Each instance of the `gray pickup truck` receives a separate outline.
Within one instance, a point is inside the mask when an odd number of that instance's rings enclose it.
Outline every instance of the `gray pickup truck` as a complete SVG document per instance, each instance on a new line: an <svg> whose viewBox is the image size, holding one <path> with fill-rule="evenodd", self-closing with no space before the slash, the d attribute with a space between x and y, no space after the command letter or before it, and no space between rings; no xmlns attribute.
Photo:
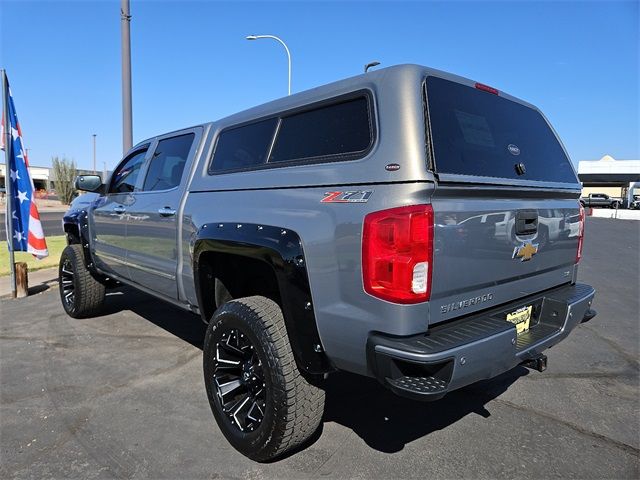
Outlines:
<svg viewBox="0 0 640 480"><path fill-rule="evenodd" d="M580 198L580 202L583 207L590 207L613 208L618 209L622 204L622 199L620 198L610 197L609 195L602 193L592 193Z"/></svg>
<svg viewBox="0 0 640 480"><path fill-rule="evenodd" d="M200 316L208 325L204 346L204 382L214 417L229 442L246 456L263 462L303 444L320 425L324 403L323 379L338 370L374 377L395 393L419 400L437 400L454 389L495 376L521 364L543 371L547 363L543 352L566 337L578 324L596 315L591 306L595 289L576 282L584 234L584 213L579 203L580 182L558 137L538 108L491 87L447 73L415 65L402 65L372 72L299 93L213 122L147 139L132 148L105 183L97 176L78 177L77 189L100 193L90 207L64 217L69 242L60 259L60 295L65 311L74 318L96 315L104 304L106 288L124 283Z"/></svg>

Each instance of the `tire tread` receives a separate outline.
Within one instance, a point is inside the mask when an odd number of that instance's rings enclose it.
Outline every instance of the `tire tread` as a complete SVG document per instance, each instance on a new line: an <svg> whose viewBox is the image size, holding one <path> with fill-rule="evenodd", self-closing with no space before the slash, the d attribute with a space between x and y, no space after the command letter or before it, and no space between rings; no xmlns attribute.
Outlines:
<svg viewBox="0 0 640 480"><path fill-rule="evenodd" d="M288 338L285 322L279 305L272 300L261 296L253 296L234 300L222 306L211 321L212 329L216 323L215 318L221 310L232 311L241 317L257 319L256 325L260 330L259 338L265 343L264 348L268 351L269 368L277 378L274 387L280 390L280 395L273 395L274 399L280 398L279 404L274 406L276 411L285 413L284 418L279 419L269 442L257 451L242 452L251 458L260 461L270 460L298 447L311 437L320 424L324 411L325 391L310 383L302 374L298 368Z"/></svg>
<svg viewBox="0 0 640 480"><path fill-rule="evenodd" d="M105 285L96 280L91 273L86 267L84 263L82 247L78 244L72 244L65 247L61 255L60 268L61 269L65 256L70 258L74 271L74 286L75 290L74 295L74 310L71 312L67 310L68 314L75 318L84 318L93 316L100 312L104 304L105 294ZM62 295L62 288L60 284L61 293Z"/></svg>

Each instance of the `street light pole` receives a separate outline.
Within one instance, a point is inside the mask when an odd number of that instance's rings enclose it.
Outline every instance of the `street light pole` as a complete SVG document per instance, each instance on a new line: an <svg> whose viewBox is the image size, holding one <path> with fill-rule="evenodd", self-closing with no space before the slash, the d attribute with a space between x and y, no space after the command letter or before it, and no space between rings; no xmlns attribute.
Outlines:
<svg viewBox="0 0 640 480"><path fill-rule="evenodd" d="M278 37L274 35L250 35L245 38L248 40L266 39L265 38L276 40L285 48L287 54L288 60L288 95L292 94L291 93L291 57L290 52L287 46L283 40Z"/></svg>
<svg viewBox="0 0 640 480"><path fill-rule="evenodd" d="M132 109L131 76L131 60L130 37L130 22L131 18L130 11L129 0L121 0L121 45L122 67L122 101L123 123L123 154L127 152L132 146Z"/></svg>
<svg viewBox="0 0 640 480"><path fill-rule="evenodd" d="M93 139L93 173L96 174L96 134L94 134L92 135Z"/></svg>

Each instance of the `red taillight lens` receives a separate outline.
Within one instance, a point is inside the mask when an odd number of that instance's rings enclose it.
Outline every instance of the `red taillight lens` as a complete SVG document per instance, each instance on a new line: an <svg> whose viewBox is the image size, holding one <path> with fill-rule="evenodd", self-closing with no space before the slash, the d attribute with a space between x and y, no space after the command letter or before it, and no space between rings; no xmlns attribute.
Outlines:
<svg viewBox="0 0 640 480"><path fill-rule="evenodd" d="M396 208L375 212L367 215L364 220L363 235L363 281L365 291L374 296L391 302L407 304L429 301L431 289L431 276L433 261L433 210L431 205L417 205Z"/></svg>
<svg viewBox="0 0 640 480"><path fill-rule="evenodd" d="M475 88L483 91L497 95L499 95L499 91L496 89L487 85L480 83L475 83Z"/></svg>
<svg viewBox="0 0 640 480"><path fill-rule="evenodd" d="M582 257L583 242L584 236L585 214L585 210L581 203L579 209L579 216L578 245L576 257L576 263L579 263Z"/></svg>

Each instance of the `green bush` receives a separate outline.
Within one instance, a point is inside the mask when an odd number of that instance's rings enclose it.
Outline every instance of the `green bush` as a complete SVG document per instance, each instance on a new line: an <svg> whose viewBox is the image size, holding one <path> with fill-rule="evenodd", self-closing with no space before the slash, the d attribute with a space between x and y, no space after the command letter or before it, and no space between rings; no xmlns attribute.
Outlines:
<svg viewBox="0 0 640 480"><path fill-rule="evenodd" d="M53 174L55 181L55 188L59 199L62 203L67 205L71 203L75 195L75 188L74 184L77 173L75 162L64 158L60 158L56 156L52 158Z"/></svg>

